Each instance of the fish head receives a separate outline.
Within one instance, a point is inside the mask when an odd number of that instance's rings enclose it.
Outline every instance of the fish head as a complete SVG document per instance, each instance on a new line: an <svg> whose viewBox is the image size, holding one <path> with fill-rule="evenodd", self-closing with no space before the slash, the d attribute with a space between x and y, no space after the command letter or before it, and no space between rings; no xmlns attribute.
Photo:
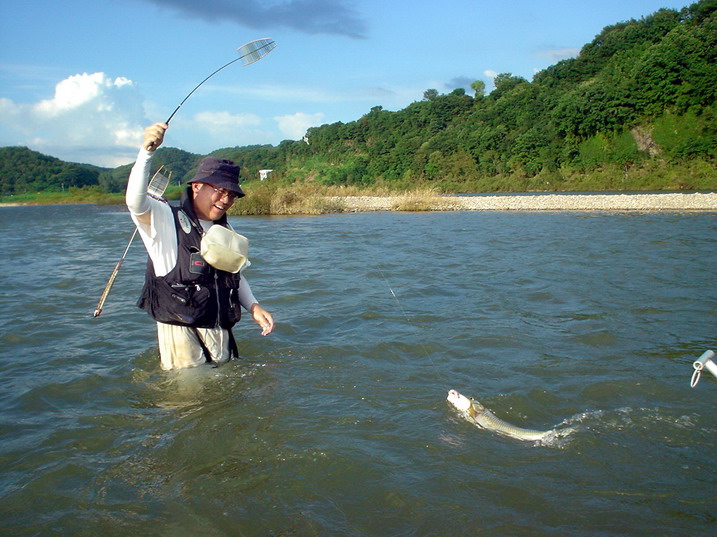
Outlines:
<svg viewBox="0 0 717 537"><path fill-rule="evenodd" d="M457 410L464 413L473 418L477 417L481 413L486 409L482 404L472 398L469 398L461 394L455 390L449 390L447 399Z"/></svg>
<svg viewBox="0 0 717 537"><path fill-rule="evenodd" d="M470 408L472 404L470 399L459 393L458 391L452 389L448 391L447 401L451 404L458 410L462 412L467 412Z"/></svg>

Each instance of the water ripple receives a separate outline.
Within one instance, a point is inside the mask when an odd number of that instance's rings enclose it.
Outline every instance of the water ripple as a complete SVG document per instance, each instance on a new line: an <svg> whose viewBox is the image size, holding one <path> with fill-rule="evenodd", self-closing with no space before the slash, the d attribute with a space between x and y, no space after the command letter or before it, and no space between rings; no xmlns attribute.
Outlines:
<svg viewBox="0 0 717 537"><path fill-rule="evenodd" d="M101 317L91 318L97 299L132 231L129 219L121 207L7 207L0 225L4 282L0 320L0 404L2 533L22 535L422 535L481 533L488 535L707 535L714 526L715 455L712 446L717 424L709 392L717 388L711 377L690 389L691 361L715 342L717 217L698 214L608 215L570 213L371 213L303 218L235 218L231 223L251 240L250 280L255 293L278 320L275 334L263 339L248 318L236 328L242 358L225 366L167 373L159 369L154 326L134 305L142 283L145 255L139 243L132 247ZM451 387L473 396L509 422L532 428L571 426L577 430L563 441L537 446L478 429L452 412L444 398Z"/></svg>

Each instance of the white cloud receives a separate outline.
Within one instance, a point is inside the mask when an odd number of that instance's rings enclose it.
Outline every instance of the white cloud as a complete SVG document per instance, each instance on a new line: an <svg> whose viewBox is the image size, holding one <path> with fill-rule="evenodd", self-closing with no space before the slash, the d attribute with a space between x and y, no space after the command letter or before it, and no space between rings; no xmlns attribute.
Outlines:
<svg viewBox="0 0 717 537"><path fill-rule="evenodd" d="M113 79L102 73L72 75L56 85L53 97L33 104L20 104L7 99L0 99L0 145L25 145L34 150L69 161L88 162L93 164L111 167L131 162L141 141L145 122L141 96L132 81L121 77Z"/></svg>
<svg viewBox="0 0 717 537"><path fill-rule="evenodd" d="M218 112L201 112L194 115L194 122L197 128L211 132L215 132L220 131L225 134L234 132L234 131L248 128L255 127L261 124L261 118L254 114L234 114L224 111Z"/></svg>
<svg viewBox="0 0 717 537"><path fill-rule="evenodd" d="M278 124L280 131L289 139L294 140L298 140L303 138L308 128L322 125L324 122L324 113L307 114L299 112L294 114L274 117Z"/></svg>
<svg viewBox="0 0 717 537"><path fill-rule="evenodd" d="M165 139L165 145L200 154L207 154L220 148L260 144L272 144L276 136L276 132L271 132L264 128L262 118L255 114L234 114L224 111L218 112L199 112L191 116L177 116L171 123Z"/></svg>
<svg viewBox="0 0 717 537"><path fill-rule="evenodd" d="M488 70L484 70L483 73L486 77L490 78L491 80L495 78L498 74L500 74L493 70L487 69Z"/></svg>
<svg viewBox="0 0 717 537"><path fill-rule="evenodd" d="M197 113L190 117L178 117L172 121L166 142L171 146L181 148L184 140L192 140L192 145L187 150L196 153L208 153L223 147L271 143L275 135L262 128L262 118L254 114L235 114L225 111L207 111Z"/></svg>
<svg viewBox="0 0 717 537"><path fill-rule="evenodd" d="M537 54L541 57L546 58L552 61L558 61L570 58L574 58L578 56L580 52L581 48L560 48L558 49L552 49L539 51Z"/></svg>
<svg viewBox="0 0 717 537"><path fill-rule="evenodd" d="M294 86L285 84L277 85L263 85L243 86L224 86L216 85L214 87L228 94L234 94L263 101L285 102L289 99L297 101L302 101L314 103L339 102L343 102L351 100L355 98L355 94L350 92L336 91L327 90L323 88L317 87Z"/></svg>

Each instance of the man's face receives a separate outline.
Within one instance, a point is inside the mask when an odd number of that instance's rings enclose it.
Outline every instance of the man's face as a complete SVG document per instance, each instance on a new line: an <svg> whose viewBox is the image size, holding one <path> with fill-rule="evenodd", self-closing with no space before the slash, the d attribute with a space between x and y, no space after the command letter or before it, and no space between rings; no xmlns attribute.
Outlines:
<svg viewBox="0 0 717 537"><path fill-rule="evenodd" d="M195 213L199 219L212 221L217 220L222 217L233 203L236 198L236 193L221 188L217 188L209 184L197 182L191 184L194 196L193 201Z"/></svg>

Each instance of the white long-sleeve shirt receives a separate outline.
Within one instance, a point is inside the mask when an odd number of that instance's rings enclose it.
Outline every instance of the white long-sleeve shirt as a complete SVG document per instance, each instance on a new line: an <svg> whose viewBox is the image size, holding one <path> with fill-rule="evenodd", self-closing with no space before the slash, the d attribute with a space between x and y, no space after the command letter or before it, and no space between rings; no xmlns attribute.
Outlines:
<svg viewBox="0 0 717 537"><path fill-rule="evenodd" d="M130 173L126 194L126 203L133 221L137 227L141 238L153 263L156 276L163 276L170 272L177 263L178 255L178 245L173 214L168 204L148 196L147 191L150 167L153 154L141 147L136 161ZM238 291L240 304L247 310L257 302L245 277L242 273L242 281ZM149 213L151 213L149 225L142 223L137 217ZM212 226L214 222L199 220L205 231Z"/></svg>

